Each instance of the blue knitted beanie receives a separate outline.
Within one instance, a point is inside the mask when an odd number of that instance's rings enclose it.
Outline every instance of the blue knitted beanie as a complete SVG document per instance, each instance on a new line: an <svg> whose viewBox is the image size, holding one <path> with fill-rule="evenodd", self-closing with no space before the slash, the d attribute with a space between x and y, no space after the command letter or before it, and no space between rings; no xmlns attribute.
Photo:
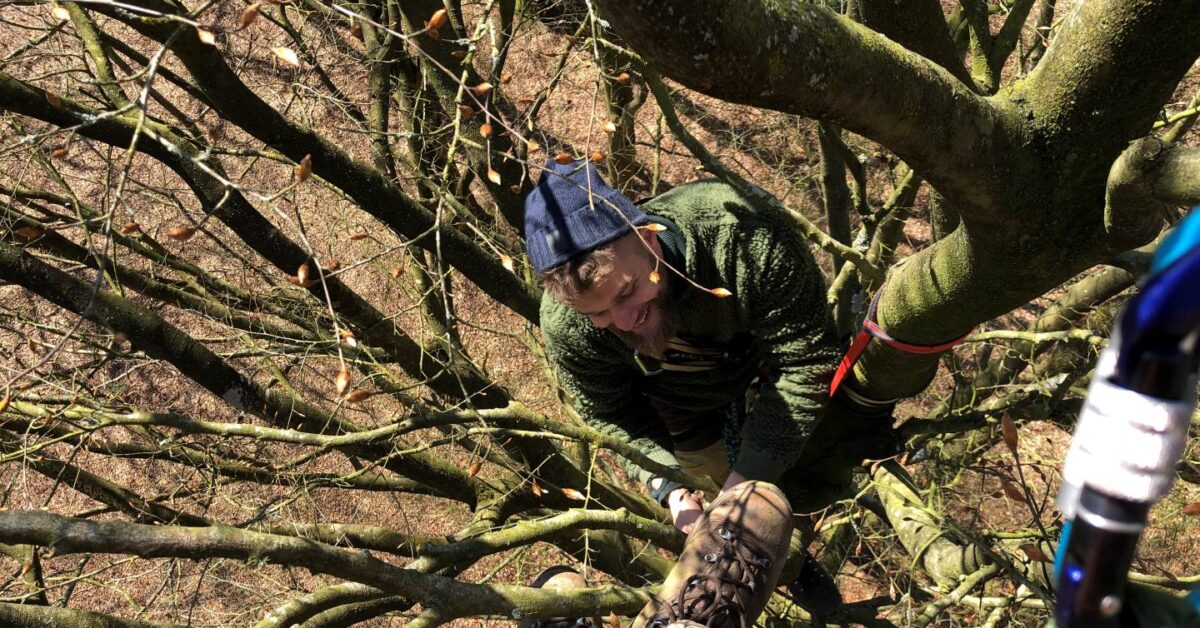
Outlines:
<svg viewBox="0 0 1200 628"><path fill-rule="evenodd" d="M525 201L525 234L527 250L531 264L540 274L600 247L632 231L634 227L646 224L650 220L637 206L618 191L607 185L598 173L594 164L583 161L560 164L551 159L545 167L537 185Z"/></svg>

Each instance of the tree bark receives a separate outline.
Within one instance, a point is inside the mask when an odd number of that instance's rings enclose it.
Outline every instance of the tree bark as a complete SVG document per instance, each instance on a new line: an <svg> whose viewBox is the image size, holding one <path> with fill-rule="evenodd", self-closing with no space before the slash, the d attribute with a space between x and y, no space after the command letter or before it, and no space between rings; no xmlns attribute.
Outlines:
<svg viewBox="0 0 1200 628"><path fill-rule="evenodd" d="M577 590L565 597L561 592L506 585L482 585L461 583L446 577L420 573L396 567L359 552L338 549L303 539L249 532L221 526L198 528L144 525L113 521L93 522L40 512L0 511L0 542L37 544L51 548L56 556L85 552L129 554L147 558L170 557L194 559L223 558L301 567L316 573L324 573L422 601L424 607L461 615L499 615L518 619L525 616L586 616L614 611L623 614L634 614L647 600L645 592L608 587Z"/></svg>
<svg viewBox="0 0 1200 628"><path fill-rule="evenodd" d="M13 628L175 628L180 625L125 619L104 614L68 608L36 606L0 602L0 623Z"/></svg>

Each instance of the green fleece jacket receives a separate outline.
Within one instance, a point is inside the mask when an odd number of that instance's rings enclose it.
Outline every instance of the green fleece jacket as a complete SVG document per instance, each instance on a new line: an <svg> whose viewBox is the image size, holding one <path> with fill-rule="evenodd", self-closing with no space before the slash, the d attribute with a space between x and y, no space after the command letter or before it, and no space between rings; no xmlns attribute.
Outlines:
<svg viewBox="0 0 1200 628"><path fill-rule="evenodd" d="M824 280L794 219L781 212L756 208L729 186L712 180L684 185L643 204L641 209L669 228L659 234L667 261L705 288L725 287L733 296L721 298L696 288L675 276L672 286L680 320L676 335L725 343L740 335L748 345L744 358L707 371L643 375L630 348L608 331L596 328L587 318L546 294L541 303L541 327L548 350L575 407L588 424L602 432L631 442L657 462L675 465L670 438L647 398L651 397L678 408L703 412L726 407L741 396L762 363L770 368L753 407L743 425L740 452L732 469L751 479L774 481L796 461L824 407L830 380L841 354L826 303ZM638 478L646 483L651 474L641 471Z"/></svg>

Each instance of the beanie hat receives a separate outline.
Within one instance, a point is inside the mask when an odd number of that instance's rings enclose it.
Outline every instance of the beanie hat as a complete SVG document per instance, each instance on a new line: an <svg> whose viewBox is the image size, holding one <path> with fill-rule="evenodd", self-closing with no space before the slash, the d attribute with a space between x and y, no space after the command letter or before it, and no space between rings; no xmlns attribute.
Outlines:
<svg viewBox="0 0 1200 628"><path fill-rule="evenodd" d="M540 274L594 250L632 231L634 227L646 224L650 220L633 202L604 182L593 163L582 161L560 164L552 159L545 167L537 185L525 201L525 234L527 250L531 264Z"/></svg>

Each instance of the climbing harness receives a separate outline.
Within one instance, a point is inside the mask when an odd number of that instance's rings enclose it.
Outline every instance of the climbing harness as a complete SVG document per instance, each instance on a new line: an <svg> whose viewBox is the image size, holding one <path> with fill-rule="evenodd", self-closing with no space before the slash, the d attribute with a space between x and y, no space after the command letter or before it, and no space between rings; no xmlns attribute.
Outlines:
<svg viewBox="0 0 1200 628"><path fill-rule="evenodd" d="M713 342L690 337L677 336L670 339L661 359L634 351L634 360L643 375L650 376L658 375L666 371L675 372L696 372L712 370L726 364L742 362L754 352L751 334L739 334L726 342Z"/></svg>

